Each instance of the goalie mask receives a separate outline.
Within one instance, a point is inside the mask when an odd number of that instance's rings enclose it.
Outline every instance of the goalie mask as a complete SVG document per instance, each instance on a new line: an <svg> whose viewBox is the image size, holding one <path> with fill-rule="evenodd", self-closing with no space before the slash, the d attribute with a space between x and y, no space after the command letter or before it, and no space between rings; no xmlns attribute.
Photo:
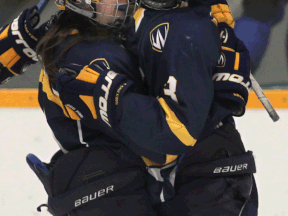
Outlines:
<svg viewBox="0 0 288 216"><path fill-rule="evenodd" d="M56 4L60 10L70 10L89 18L92 23L96 23L116 29L122 29L127 22L129 17L133 16L139 5L133 0L55 0Z"/></svg>

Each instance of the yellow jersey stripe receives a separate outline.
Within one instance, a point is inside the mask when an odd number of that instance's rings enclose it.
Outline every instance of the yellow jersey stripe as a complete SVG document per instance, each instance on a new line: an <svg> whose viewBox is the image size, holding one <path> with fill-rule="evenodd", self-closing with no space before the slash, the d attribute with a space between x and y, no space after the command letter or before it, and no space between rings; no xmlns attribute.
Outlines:
<svg viewBox="0 0 288 216"><path fill-rule="evenodd" d="M65 109L63 104L59 97L60 96L54 95L50 87L49 79L47 75L45 73L44 69L41 70L40 79L42 83L43 93L44 91L47 95L48 100L49 100L53 102L62 108L63 112L64 112L65 116L69 118L69 116Z"/></svg>
<svg viewBox="0 0 288 216"><path fill-rule="evenodd" d="M158 100L159 102L166 114L166 120L171 130L174 134L181 142L187 146L194 146L197 140L192 137L189 133L187 129L183 123L181 123L173 111L172 111L163 98L159 98Z"/></svg>
<svg viewBox="0 0 288 216"><path fill-rule="evenodd" d="M141 9L138 9L135 13L133 17L134 17L135 23L135 31L136 33L144 16L145 9L143 8L139 8Z"/></svg>

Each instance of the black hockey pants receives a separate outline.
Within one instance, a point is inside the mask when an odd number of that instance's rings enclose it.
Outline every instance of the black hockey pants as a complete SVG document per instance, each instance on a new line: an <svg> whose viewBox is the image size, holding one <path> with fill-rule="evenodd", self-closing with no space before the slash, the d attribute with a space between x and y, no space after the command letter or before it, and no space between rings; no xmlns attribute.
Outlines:
<svg viewBox="0 0 288 216"><path fill-rule="evenodd" d="M253 176L253 166L254 160L252 154L246 153L239 134L233 124L226 124L215 130L213 134L198 142L179 162L175 185L175 196L171 200L158 204L152 204L148 193L147 172L141 158L126 148L92 147L73 151L65 155L56 156L50 165L52 167L51 172L48 176L39 176L49 196L48 209L54 216L114 216L118 215L129 216L226 216L256 216L258 205L256 185ZM221 166L228 162L232 166ZM203 174L203 170L208 172ZM212 172L209 171L212 166Z"/></svg>
<svg viewBox="0 0 288 216"><path fill-rule="evenodd" d="M256 172L255 168L254 159L251 152L246 153L239 134L234 125L230 124L225 124L214 131L212 135L198 141L194 148L185 155L179 163L178 170L176 174L175 191L176 195L170 201L154 206L159 215L172 216L256 216L258 207L258 196L254 178L252 173ZM226 166L222 164L228 164L232 166Z"/></svg>

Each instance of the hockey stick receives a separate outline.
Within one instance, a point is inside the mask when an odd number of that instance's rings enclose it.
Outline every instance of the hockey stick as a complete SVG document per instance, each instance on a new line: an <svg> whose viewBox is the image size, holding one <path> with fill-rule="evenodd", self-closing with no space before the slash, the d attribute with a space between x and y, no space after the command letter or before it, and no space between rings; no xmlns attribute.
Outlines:
<svg viewBox="0 0 288 216"><path fill-rule="evenodd" d="M49 0L40 0L37 5L38 11L36 12L40 15L46 6L48 4Z"/></svg>
<svg viewBox="0 0 288 216"><path fill-rule="evenodd" d="M269 100L263 92L263 91L258 82L257 82L252 74L250 74L250 78L252 83L252 88L256 94L258 98L261 102L267 111L269 115L274 122L278 121L280 118L275 110L271 104Z"/></svg>

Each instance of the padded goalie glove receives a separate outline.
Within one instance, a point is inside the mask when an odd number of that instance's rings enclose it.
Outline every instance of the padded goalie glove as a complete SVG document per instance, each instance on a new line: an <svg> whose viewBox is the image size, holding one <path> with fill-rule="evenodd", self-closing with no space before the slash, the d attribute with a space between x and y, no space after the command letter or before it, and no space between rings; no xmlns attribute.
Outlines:
<svg viewBox="0 0 288 216"><path fill-rule="evenodd" d="M215 100L219 101L222 105L231 110L234 116L242 116L245 112L245 107L247 103L248 99L248 95L251 88L250 71L250 58L249 53L243 42L238 39L235 35L234 30L225 23L219 24L220 36L222 41L221 54L217 66L213 72L212 78L214 83Z"/></svg>
<svg viewBox="0 0 288 216"><path fill-rule="evenodd" d="M118 101L124 91L132 85L132 81L127 81L126 75L118 74L106 67L105 63L97 60L97 62L93 62L83 68L74 64L64 69L61 69L59 74L56 75L56 87L59 93L60 98L64 106L63 112L68 117L74 120L79 120L83 118L93 124L94 124L96 119L102 120L107 126L112 127L116 118L117 113L116 106L122 101ZM71 75L70 71L75 71L77 75L76 77Z"/></svg>
<svg viewBox="0 0 288 216"><path fill-rule="evenodd" d="M28 66L37 62L38 61L36 53L34 50L41 36L45 34L45 27L44 23L39 29L34 29L39 22L40 17L37 12L38 8L36 6L29 9L24 10L10 25L6 25L0 29L0 83L4 83L8 81L12 76L18 75L22 73L26 70Z"/></svg>

